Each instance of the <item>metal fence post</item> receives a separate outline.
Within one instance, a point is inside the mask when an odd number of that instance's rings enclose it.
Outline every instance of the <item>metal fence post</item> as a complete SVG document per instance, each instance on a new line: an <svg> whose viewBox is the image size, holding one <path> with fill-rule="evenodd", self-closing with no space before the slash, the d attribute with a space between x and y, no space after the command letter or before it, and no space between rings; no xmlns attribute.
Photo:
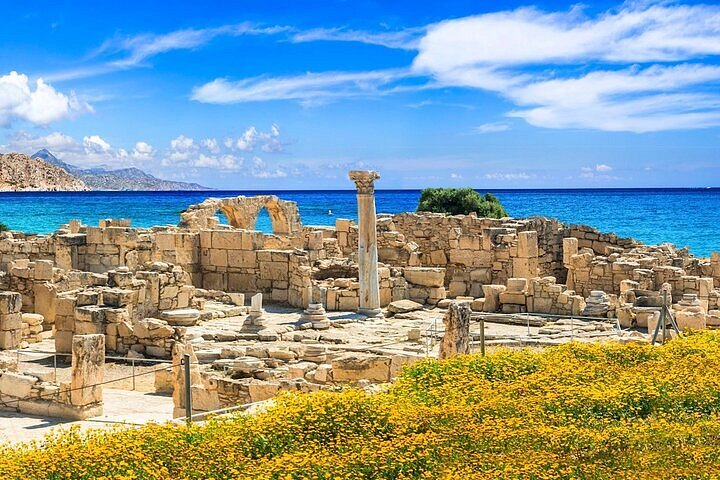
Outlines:
<svg viewBox="0 0 720 480"><path fill-rule="evenodd" d="M53 359L54 377L54 381L57 382L57 353L53 354Z"/></svg>
<svg viewBox="0 0 720 480"><path fill-rule="evenodd" d="M135 361L134 357L131 361L132 369L132 389L133 391L136 390L135 365Z"/></svg>
<svg viewBox="0 0 720 480"><path fill-rule="evenodd" d="M184 384L186 419L188 425L192 423L192 407L191 384L190 361L190 355L185 353L183 360L184 364L185 380Z"/></svg>
<svg viewBox="0 0 720 480"><path fill-rule="evenodd" d="M486 352L485 339L485 325L484 318L480 317L480 332L481 352L481 356L485 356Z"/></svg>

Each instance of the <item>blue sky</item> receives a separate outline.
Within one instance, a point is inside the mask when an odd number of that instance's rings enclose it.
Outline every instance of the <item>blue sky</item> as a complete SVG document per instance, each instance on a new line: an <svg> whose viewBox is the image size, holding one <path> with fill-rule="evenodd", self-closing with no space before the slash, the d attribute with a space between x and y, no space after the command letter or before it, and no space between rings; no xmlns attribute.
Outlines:
<svg viewBox="0 0 720 480"><path fill-rule="evenodd" d="M0 46L0 150L30 152L46 147L65 161L82 166L136 166L164 178L198 182L211 187L234 189L351 189L346 171L362 167L381 171L378 188L419 188L429 186L471 186L483 189L512 188L720 186L720 4L692 2L594 2L590 5L556 2L275 1L215 2L34 2L6 7Z"/></svg>

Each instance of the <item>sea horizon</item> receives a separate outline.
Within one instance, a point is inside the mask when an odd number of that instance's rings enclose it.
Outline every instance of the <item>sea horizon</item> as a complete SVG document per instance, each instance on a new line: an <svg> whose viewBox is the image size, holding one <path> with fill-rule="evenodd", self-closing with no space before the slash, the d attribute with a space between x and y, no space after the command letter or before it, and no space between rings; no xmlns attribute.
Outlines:
<svg viewBox="0 0 720 480"><path fill-rule="evenodd" d="M557 219L566 224L583 224L624 237L630 237L648 244L671 243L679 247L688 246L694 255L707 258L713 250L720 250L717 240L720 230L707 212L720 207L720 187L625 187L621 188L580 188L474 189L483 192L491 192L498 197L512 218L540 216ZM146 227L177 224L182 210L209 197L271 194L297 202L303 225L332 226L337 218L357 219L356 189L326 189L298 190L294 189L248 190L229 190L153 191L46 191L0 192L0 220L12 229L28 233L49 234L71 219L81 219L85 224L94 225L103 218L130 218L133 226ZM416 210L421 189L376 189L377 212L392 214ZM259 230L270 232L270 222L266 212L262 212L255 227Z"/></svg>

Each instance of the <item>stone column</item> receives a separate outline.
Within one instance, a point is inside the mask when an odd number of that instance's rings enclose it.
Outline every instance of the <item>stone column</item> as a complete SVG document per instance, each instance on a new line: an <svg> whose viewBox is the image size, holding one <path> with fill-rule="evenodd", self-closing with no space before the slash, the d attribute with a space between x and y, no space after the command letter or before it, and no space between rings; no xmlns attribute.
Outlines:
<svg viewBox="0 0 720 480"><path fill-rule="evenodd" d="M376 171L349 171L349 178L356 184L357 190L359 236L358 243L359 285L359 312L369 316L377 316L381 314L380 306L376 220L376 213L374 195L374 181L380 177Z"/></svg>

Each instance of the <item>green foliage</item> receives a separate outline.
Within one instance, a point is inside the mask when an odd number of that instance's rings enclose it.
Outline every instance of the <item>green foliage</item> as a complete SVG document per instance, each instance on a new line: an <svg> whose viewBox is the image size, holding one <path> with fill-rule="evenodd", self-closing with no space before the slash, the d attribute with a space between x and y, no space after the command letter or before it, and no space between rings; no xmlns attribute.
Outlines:
<svg viewBox="0 0 720 480"><path fill-rule="evenodd" d="M0 232L2 232L9 231L10 229L5 223L1 222L0 223Z"/></svg>
<svg viewBox="0 0 720 480"><path fill-rule="evenodd" d="M508 214L497 198L490 193L486 193L484 196L471 188L427 188L422 190L420 200L417 209L418 212L427 212L444 213L452 215L476 213L479 217L498 218L508 217Z"/></svg>

